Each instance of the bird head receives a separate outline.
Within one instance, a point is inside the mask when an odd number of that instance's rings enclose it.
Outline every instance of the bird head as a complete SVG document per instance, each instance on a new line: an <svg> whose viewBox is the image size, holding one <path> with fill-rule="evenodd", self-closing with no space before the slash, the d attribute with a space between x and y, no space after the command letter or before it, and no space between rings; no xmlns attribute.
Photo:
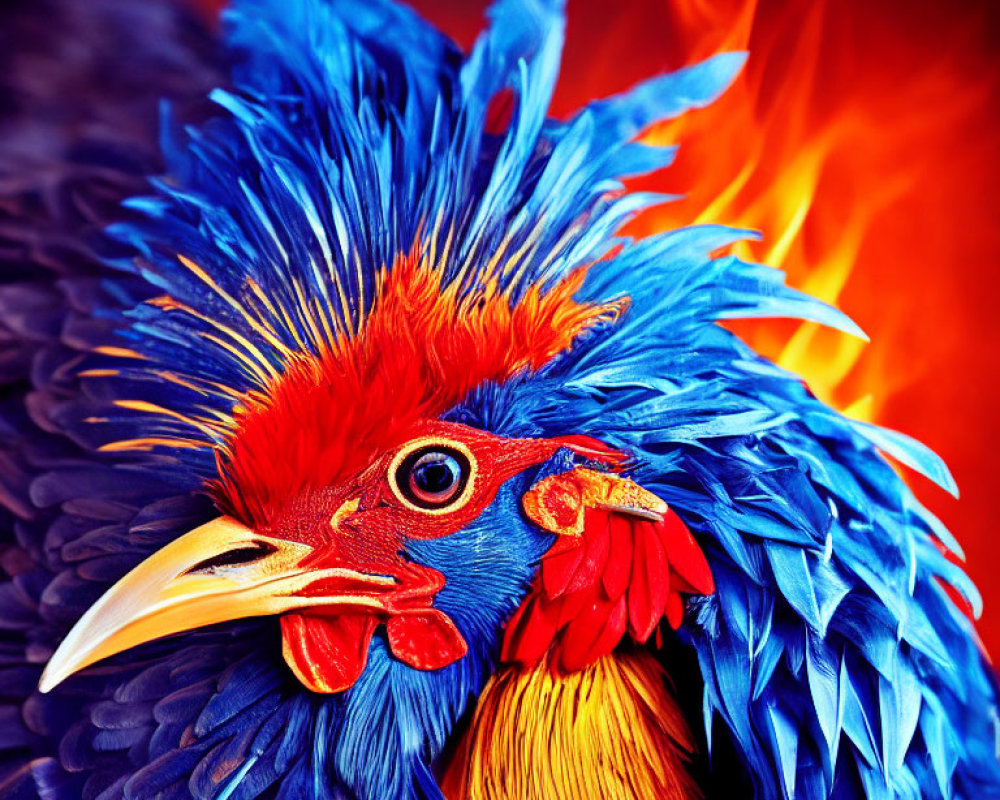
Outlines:
<svg viewBox="0 0 1000 800"><path fill-rule="evenodd" d="M745 57L729 53L592 104L564 122L547 117L559 62L564 17L561 2L498 2L478 43L466 54L402 6L304 0L240 0L226 19L232 85L213 92L211 119L163 130L167 178L155 180L150 196L128 200L128 219L109 229L116 279L102 282L113 332L99 338L78 374L86 389L72 410L72 436L118 469L126 496L182 497L207 492L216 508L192 531L157 520L158 541L129 536L125 557L136 559L78 619L48 661L40 683L42 692L113 655L107 671L142 669L154 638L188 634L173 659L215 659L212 708L225 715L256 697L260 684L233 674L203 643L234 640L280 705L269 726L285 727L280 755L217 763L212 720L185 701L182 747L212 748L201 774L230 794L256 770L293 759L320 784L365 799L428 795L457 726L499 666L579 672L630 639L642 645L667 624L719 618L716 564L758 569L765 559L745 553L727 496L771 499L746 459L718 455L789 419L788 379L758 364L717 321L731 316L786 314L849 327L841 315L784 287L780 274L717 253L747 234L717 227L692 228L632 242L616 233L629 218L663 197L624 191L623 179L665 167L673 150L635 140L653 122L712 101L733 79ZM280 630L280 647L268 648L267 628ZM260 627L227 624L245 618L265 618Z"/></svg>
<svg viewBox="0 0 1000 800"><path fill-rule="evenodd" d="M577 564L588 549L586 513L601 512L662 523L669 513L665 503L618 474L626 457L589 436L506 436L454 420L473 411L464 401L472 388L542 368L579 339L615 321L627 305L624 301L587 304L573 299L585 275L579 271L542 296L536 289L513 304L494 281L464 295L440 285L440 272L416 249L379 277L376 304L356 337L323 341L314 356L287 350L288 368L262 391L247 394L233 411L230 432L217 452L218 476L209 486L222 515L170 542L124 577L82 618L52 658L41 684L45 691L87 665L150 640L220 622L262 615L280 615L284 659L301 682L314 692L335 693L351 687L363 672L374 635L384 636L392 656L416 670L437 670L465 657L471 645L485 654L496 648L503 624L525 596L533 570L542 556L564 554ZM533 632L508 648L515 658L539 657L557 637L555 626L543 636ZM631 547L617 550L611 561L627 574L619 591L602 603L606 617L625 594ZM600 647L588 639L582 648L584 662L615 646L625 626L603 619L613 629ZM665 584L656 608L645 611L638 638L645 640L664 612L669 592ZM608 559L580 571L590 587L573 600L591 599ZM184 312L181 304L161 298L154 302ZM711 589L705 566L696 586ZM542 610L521 614L525 625Z"/></svg>

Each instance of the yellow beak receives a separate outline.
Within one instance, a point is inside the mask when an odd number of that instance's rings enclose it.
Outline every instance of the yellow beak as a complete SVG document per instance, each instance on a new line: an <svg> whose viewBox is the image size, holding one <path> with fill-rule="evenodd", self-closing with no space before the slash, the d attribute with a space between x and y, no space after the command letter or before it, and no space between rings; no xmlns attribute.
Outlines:
<svg viewBox="0 0 1000 800"><path fill-rule="evenodd" d="M330 606L381 608L377 595L396 585L393 578L339 568L327 569L303 568L299 566L314 549L306 544L262 536L228 517L220 517L176 539L125 575L77 622L50 660L40 680L39 690L46 693L76 672L100 660L146 642L176 633L239 618L278 614L307 607ZM319 580L325 591L304 591Z"/></svg>

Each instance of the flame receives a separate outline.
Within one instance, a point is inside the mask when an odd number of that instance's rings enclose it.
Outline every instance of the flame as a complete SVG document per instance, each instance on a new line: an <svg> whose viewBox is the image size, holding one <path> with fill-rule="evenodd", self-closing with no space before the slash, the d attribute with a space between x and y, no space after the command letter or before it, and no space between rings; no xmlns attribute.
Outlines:
<svg viewBox="0 0 1000 800"><path fill-rule="evenodd" d="M899 358L908 309L906 302L876 296L843 300L852 281L871 293L881 289L853 276L886 274L886 265L920 256L915 272L956 263L940 224L931 232L884 225L887 215L935 213L941 204L914 202L915 188L933 186L927 170L947 165L954 176L970 173L972 157L956 158L954 150L967 146L965 132L984 121L981 109L994 103L999 80L982 35L992 28L988 2L970 2L959 15L943 0L913 6L908 2L749 0L631 0L611 3L571 3L563 75L552 109L567 115L589 100L621 89L628 83L729 50L751 51L745 72L718 103L647 132L649 141L681 144L680 155L667 180L655 178L656 189L687 193L682 201L639 218L625 232L640 236L688 224L714 222L763 231L763 242L738 244L734 253L785 270L791 285L846 310L875 336L872 345L808 322L797 326L732 325L754 348L803 377L818 396L859 419L878 419L885 401L923 375L935 358ZM417 0L416 7L468 49L482 25L486 0ZM941 31L924 24L923 40L906 26L928 9L941 17ZM988 135L982 134L976 154L988 167L996 167ZM186 0L212 17L226 0ZM911 72L914 55L938 50L943 55ZM932 239L919 249L907 238L923 234ZM985 120L993 131L1000 129L995 113ZM978 82L966 80L975 69L983 73ZM924 41L941 33L942 42Z"/></svg>
<svg viewBox="0 0 1000 800"><path fill-rule="evenodd" d="M689 44L690 62L722 50L750 49L746 71L718 104L653 129L645 138L655 143L681 143L679 162L671 172L670 183L688 192L686 200L647 214L628 230L639 236L691 223L720 222L764 232L763 241L736 245L734 254L784 270L791 285L840 308L845 289L856 272L883 269L883 259L898 259L891 242L881 248L873 237L876 221L916 189L924 163L900 156L899 142L934 140L986 100L982 86L958 92L933 64L888 93L881 74L872 72L868 83L853 84L848 92L839 92L827 81L828 59L838 54L829 44L845 32L832 30L828 3L769 5L766 14L755 0L732 3L674 0L678 23ZM757 350L804 378L816 395L854 417L873 422L887 398L922 372L920 361L891 358L886 350L897 343L881 329L873 344L811 323L801 323L790 330L787 325L732 325Z"/></svg>

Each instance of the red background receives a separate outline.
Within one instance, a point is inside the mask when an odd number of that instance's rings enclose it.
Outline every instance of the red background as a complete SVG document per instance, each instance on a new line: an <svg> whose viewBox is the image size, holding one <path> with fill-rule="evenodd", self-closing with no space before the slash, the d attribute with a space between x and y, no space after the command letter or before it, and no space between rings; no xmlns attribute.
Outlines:
<svg viewBox="0 0 1000 800"><path fill-rule="evenodd" d="M562 77L553 108L562 116L591 98L621 90L644 77L684 65L721 49L746 46L751 54L742 85L686 128L675 129L682 146L678 164L652 181L661 190L689 193L687 199L639 226L641 230L693 221L739 172L754 142L762 161L740 196L713 221L725 223L754 222L752 207L759 197L779 191L774 170L808 147L816 131L839 130L841 118L864 119L864 129L844 136L823 162L797 252L783 264L793 285L807 287L812 264L849 234L859 236L853 270L837 302L873 339L828 398L842 408L865 393L874 395L873 420L922 439L946 459L963 493L958 502L923 479L909 476L919 498L944 520L966 549L968 570L983 592L986 609L979 626L988 650L1000 653L1000 548L995 544L994 499L998 457L995 390L1000 368L997 202L1000 132L1000 4L982 0L839 0L828 4L777 0L571 0ZM467 47L481 26L484 3L461 0L419 0L417 8ZM739 329L759 348L774 357L795 326L778 324L765 331ZM821 368L832 341L818 340L805 373ZM906 186L880 206L872 199L902 174ZM764 218L757 225L772 242L778 236ZM851 215L862 210L861 226Z"/></svg>

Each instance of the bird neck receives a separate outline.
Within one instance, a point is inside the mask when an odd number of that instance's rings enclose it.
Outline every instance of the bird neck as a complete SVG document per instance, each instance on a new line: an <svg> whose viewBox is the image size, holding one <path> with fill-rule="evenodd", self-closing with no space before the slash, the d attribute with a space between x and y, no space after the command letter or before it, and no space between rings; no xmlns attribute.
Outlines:
<svg viewBox="0 0 1000 800"><path fill-rule="evenodd" d="M376 638L372 643L365 671L355 686L346 693L337 724L331 767L339 782L358 800L380 800L391 797L418 800L443 800L432 770L454 727L469 701L482 689L492 665L488 653L474 648L459 662L443 669L425 672L413 669L394 658L383 640Z"/></svg>

